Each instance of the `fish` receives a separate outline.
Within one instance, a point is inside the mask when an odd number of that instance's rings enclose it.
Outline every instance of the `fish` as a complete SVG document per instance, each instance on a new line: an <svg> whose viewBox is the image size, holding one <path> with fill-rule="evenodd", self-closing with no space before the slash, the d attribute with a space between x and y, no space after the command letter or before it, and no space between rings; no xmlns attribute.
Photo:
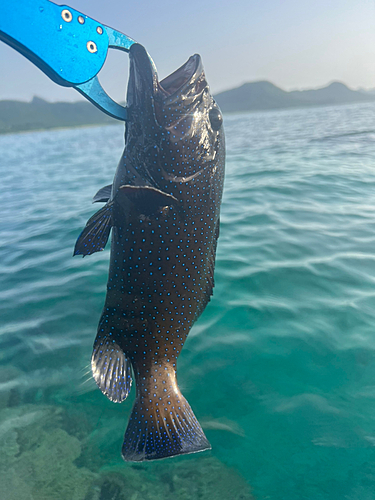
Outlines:
<svg viewBox="0 0 375 500"><path fill-rule="evenodd" d="M213 292L215 259L219 229L225 165L225 140L222 114L210 92L200 55L196 54L190 57L185 64L159 82L156 69L145 48L138 43L130 47L127 101L129 116L125 131L125 147L112 183L99 190L92 200L106 204L90 218L76 243L74 255L87 255L103 250L112 230L109 272L106 297L93 348L91 363L93 376L99 388L111 401L120 403L128 397L134 376L136 389L136 396L122 445L122 456L125 461L141 462L203 451L212 448L189 404L180 391L176 375L177 361L191 328L205 308Z"/></svg>

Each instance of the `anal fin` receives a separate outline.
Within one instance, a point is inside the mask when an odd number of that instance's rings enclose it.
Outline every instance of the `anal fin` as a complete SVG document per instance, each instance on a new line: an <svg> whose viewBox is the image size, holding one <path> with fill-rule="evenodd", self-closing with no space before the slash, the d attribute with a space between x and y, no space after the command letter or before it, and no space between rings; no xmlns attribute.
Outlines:
<svg viewBox="0 0 375 500"><path fill-rule="evenodd" d="M104 338L96 338L91 361L92 372L96 383L103 393L113 402L121 402L126 399L130 391L132 382L131 371L131 364L121 348L113 338L105 336Z"/></svg>
<svg viewBox="0 0 375 500"><path fill-rule="evenodd" d="M96 252L101 251L104 249L107 242L112 225L112 204L107 204L90 218L77 240L73 255L89 255Z"/></svg>

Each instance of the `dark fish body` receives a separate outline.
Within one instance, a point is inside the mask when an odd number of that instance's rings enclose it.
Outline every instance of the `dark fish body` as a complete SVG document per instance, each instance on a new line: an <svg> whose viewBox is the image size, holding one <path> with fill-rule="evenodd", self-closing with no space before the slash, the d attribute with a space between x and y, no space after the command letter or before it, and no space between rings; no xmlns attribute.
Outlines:
<svg viewBox="0 0 375 500"><path fill-rule="evenodd" d="M177 385L176 362L190 329L207 304L212 294L216 247L219 230L219 213L223 186L225 151L221 113L209 92L200 57L192 56L183 67L159 83L154 69L143 46L133 45L130 51L130 71L127 100L130 116L125 135L125 150L116 172L113 184L100 190L93 201L106 201L106 205L89 220L76 245L75 254L86 255L103 249L112 227L111 256L105 306L100 320L92 358L93 375L99 387L112 401L121 402L128 396L131 384L131 366L135 378L136 398L125 435L122 451L125 460L142 461L201 451L210 447L201 427Z"/></svg>

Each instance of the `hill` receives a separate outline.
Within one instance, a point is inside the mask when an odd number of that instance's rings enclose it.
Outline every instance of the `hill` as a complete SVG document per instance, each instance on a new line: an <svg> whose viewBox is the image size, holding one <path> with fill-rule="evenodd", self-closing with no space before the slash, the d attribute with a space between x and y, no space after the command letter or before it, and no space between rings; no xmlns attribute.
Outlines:
<svg viewBox="0 0 375 500"><path fill-rule="evenodd" d="M118 123L118 121L108 116L87 101L80 101L73 103L61 102L51 103L37 97L33 97L35 98L30 102L13 101L9 100L0 101L0 133L8 133L24 131L65 127L74 127L86 125L90 125L112 123Z"/></svg>
<svg viewBox="0 0 375 500"><path fill-rule="evenodd" d="M246 83L244 85L215 95L216 100L223 112L232 112L253 111L312 106L346 104L350 103L375 101L375 96L374 94L351 90L345 85L339 82L334 82L323 88L314 90L292 91L287 92L266 81Z"/></svg>
<svg viewBox="0 0 375 500"><path fill-rule="evenodd" d="M335 82L321 89L287 92L266 81L248 83L236 88L219 93L214 96L223 112L236 112L270 110L297 107L333 105L362 102L375 102L375 94L371 91L353 91L341 83ZM34 130L91 125L112 124L119 122L100 111L88 101L80 101L73 103L61 102L51 103L35 96L31 102L9 101L0 101L0 134Z"/></svg>

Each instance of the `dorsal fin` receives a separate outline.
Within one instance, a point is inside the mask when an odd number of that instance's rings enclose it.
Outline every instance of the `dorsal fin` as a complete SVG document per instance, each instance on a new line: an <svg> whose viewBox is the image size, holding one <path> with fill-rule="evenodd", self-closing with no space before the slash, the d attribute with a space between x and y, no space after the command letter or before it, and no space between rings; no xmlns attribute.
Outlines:
<svg viewBox="0 0 375 500"><path fill-rule="evenodd" d="M210 300L213 293L214 283L214 275L216 254L217 242L219 236L220 228L220 219L218 219L215 226L214 231L214 238L212 244L211 250L208 256L206 272L206 276L205 277L206 281L206 285L204 290L204 294L198 307L196 312L195 321L200 315L203 311Z"/></svg>

